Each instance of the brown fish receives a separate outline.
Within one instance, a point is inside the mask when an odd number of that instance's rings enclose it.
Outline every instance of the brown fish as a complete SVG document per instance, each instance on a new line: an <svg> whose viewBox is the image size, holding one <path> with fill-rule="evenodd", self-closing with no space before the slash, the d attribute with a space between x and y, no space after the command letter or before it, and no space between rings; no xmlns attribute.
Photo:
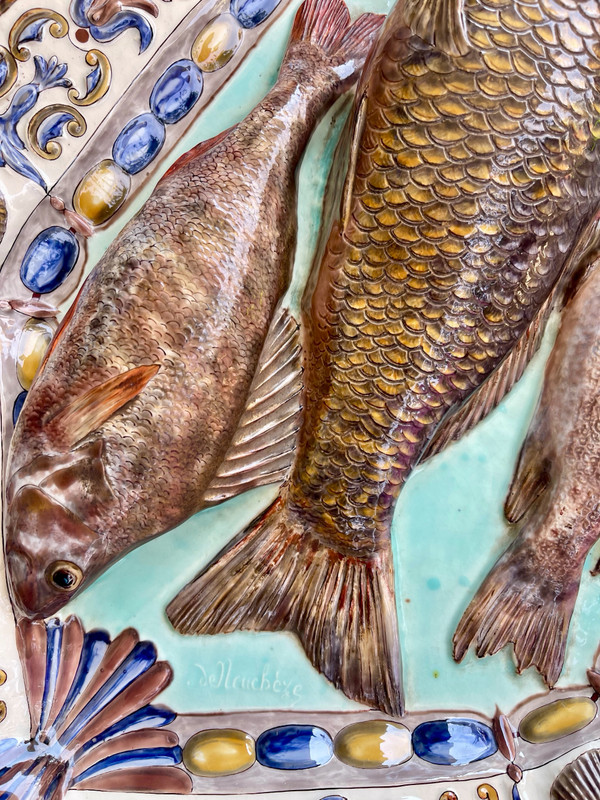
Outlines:
<svg viewBox="0 0 600 800"><path fill-rule="evenodd" d="M307 0L297 14L277 84L241 124L185 154L168 172L137 216L126 226L89 277L56 336L21 412L11 446L6 521L6 555L12 599L20 611L32 617L52 614L116 558L142 542L177 525L202 508L254 486L280 479L289 466L297 425L300 368L295 323L281 314L273 323L269 342L264 343L277 303L288 282L295 239L295 171L311 131L322 114L355 79L383 18L365 14L352 25L343 0Z"/></svg>
<svg viewBox="0 0 600 800"><path fill-rule="evenodd" d="M505 515L510 522L519 524L518 535L485 580L466 611L454 635L455 656L459 661L474 642L478 657L496 653L508 643L513 643L519 672L533 665L538 669L551 688L558 680L563 666L567 636L586 556L600 536L600 325L600 260L589 271L565 309L557 339L546 367L543 392L523 446L505 505Z"/></svg>
<svg viewBox="0 0 600 800"><path fill-rule="evenodd" d="M186 633L218 633L240 629L296 631L312 663L350 697L396 715L403 711L390 533L393 511L401 487L433 437L472 392L507 356L521 364L544 302L586 233L600 198L599 155L595 137L599 105L600 2L574 4L563 0L418 0L396 4L383 30L359 85L341 219L333 226L314 290L306 295L305 415L291 477L272 506L172 601L167 612L176 629ZM484 390L476 412L486 408Z"/></svg>

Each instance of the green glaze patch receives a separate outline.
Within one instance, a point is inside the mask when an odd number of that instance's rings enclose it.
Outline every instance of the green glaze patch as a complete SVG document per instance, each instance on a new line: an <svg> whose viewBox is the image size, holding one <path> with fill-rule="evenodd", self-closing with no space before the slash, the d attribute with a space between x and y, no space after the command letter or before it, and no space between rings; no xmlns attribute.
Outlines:
<svg viewBox="0 0 600 800"><path fill-rule="evenodd" d="M506 712L525 697L544 691L543 681L533 669L516 676L511 647L492 657L477 659L471 650L460 665L451 658L452 638L456 625L482 580L510 542L513 534L503 518L503 504L512 476L514 466L541 388L545 361L551 348L558 322L554 318L543 345L521 381L499 407L469 435L414 471L399 500L394 519L394 559L404 661L404 676L409 709L450 709L471 708L493 715L496 703ZM585 672L592 664L600 636L600 597L586 568L571 627L566 662L559 686L587 683ZM440 590L430 592L431 575L440 581ZM591 555L587 566L592 566L598 556Z"/></svg>
<svg viewBox="0 0 600 800"><path fill-rule="evenodd" d="M543 690L542 680L533 671L517 677L509 649L494 657L478 660L470 652L460 666L451 659L451 637L461 615L484 576L511 540L501 511L513 467L539 393L544 365L555 332L552 328L529 370L505 402L468 436L413 472L398 504L393 529L394 559L408 709L475 709L492 715L497 702L506 711L525 697ZM114 634L130 625L157 644L161 657L168 658L174 669L174 681L160 698L181 712L253 709L351 709L357 707L314 671L293 634L241 633L211 637L184 637L173 631L163 611L173 596L275 496L276 488L270 487L252 492L195 516L173 531L137 549L108 570L62 613L79 613L86 627L101 626ZM169 163L198 142L236 123L261 99L275 80L296 2L268 32L171 155ZM342 99L324 120L311 141L299 174L299 239L293 282L286 301L296 310L317 240L323 191L329 167L349 104ZM562 685L582 683L600 638L600 597L586 569L572 625ZM146 199L158 178L158 174L113 226L90 240L90 269L121 228ZM368 9L386 11L391 3L383 2ZM365 7L351 3L353 15Z"/></svg>

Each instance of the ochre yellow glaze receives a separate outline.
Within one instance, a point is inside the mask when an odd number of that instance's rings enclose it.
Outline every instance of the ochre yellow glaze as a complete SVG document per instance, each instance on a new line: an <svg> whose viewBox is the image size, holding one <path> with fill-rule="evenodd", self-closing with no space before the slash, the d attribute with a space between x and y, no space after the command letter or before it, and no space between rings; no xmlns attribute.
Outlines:
<svg viewBox="0 0 600 800"><path fill-rule="evenodd" d="M522 738L531 743L545 743L557 740L582 729L591 723L596 718L597 708L595 702L587 697L572 697L553 702L532 711L520 722L519 731Z"/></svg>
<svg viewBox="0 0 600 800"><path fill-rule="evenodd" d="M7 675L5 671L1 669L0 670L0 686L1 686L5 683L7 679Z"/></svg>
<svg viewBox="0 0 600 800"><path fill-rule="evenodd" d="M241 28L233 16L229 14L222 14L209 22L196 38L192 48L192 57L196 64L205 72L211 72L219 69L229 62L241 42L243 33Z"/></svg>
<svg viewBox="0 0 600 800"><path fill-rule="evenodd" d="M32 318L24 326L19 340L17 360L16 364L18 381L25 390L29 390L54 333L55 327L49 320Z"/></svg>
<svg viewBox="0 0 600 800"><path fill-rule="evenodd" d="M7 707L5 702L4 701L0 701L0 722L1 722L5 719L7 712Z"/></svg>
<svg viewBox="0 0 600 800"><path fill-rule="evenodd" d="M111 84L112 72L112 68L109 59L100 50L95 49L88 51L85 58L86 63L94 68L99 66L100 70L100 77L94 89L86 94L80 95L76 88L69 89L68 94L69 100L74 104L80 106L88 106L100 100L107 92Z"/></svg>
<svg viewBox="0 0 600 800"><path fill-rule="evenodd" d="M231 729L208 729L193 735L186 744L183 753L183 761L188 770L196 776L222 776L235 774L247 770L255 761L255 746L253 738L241 730Z"/></svg>
<svg viewBox="0 0 600 800"><path fill-rule="evenodd" d="M41 22L49 22L48 31L52 37L59 39L67 35L69 28L69 22L60 14L47 8L33 8L26 11L16 20L11 29L8 39L9 49L14 58L21 62L25 62L30 58L31 54L28 48L19 45L21 37L28 27Z"/></svg>
<svg viewBox="0 0 600 800"><path fill-rule="evenodd" d="M130 178L112 159L105 159L93 167L82 179L75 192L73 202L76 211L84 216L97 226L104 223L120 208L128 193L130 186Z"/></svg>
<svg viewBox="0 0 600 800"><path fill-rule="evenodd" d="M411 733L404 725L381 719L356 723L343 729L335 739L334 750L337 758L344 763L357 768L378 768L396 766L408 760L412 755Z"/></svg>
<svg viewBox="0 0 600 800"><path fill-rule="evenodd" d="M77 109L65 104L52 104L41 109L32 117L28 125L28 141L30 146L38 156L51 160L58 158L62 153L62 147L60 143L51 139L42 147L38 141L38 132L42 124L52 116L59 114L66 114L71 117L65 128L68 133L75 137L80 137L87 131L87 124L84 117Z"/></svg>

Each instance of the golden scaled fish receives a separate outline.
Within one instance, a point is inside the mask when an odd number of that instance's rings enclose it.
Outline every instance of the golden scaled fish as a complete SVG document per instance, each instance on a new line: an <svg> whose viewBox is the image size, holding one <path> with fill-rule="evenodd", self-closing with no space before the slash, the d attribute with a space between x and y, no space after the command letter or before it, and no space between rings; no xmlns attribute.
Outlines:
<svg viewBox="0 0 600 800"><path fill-rule="evenodd" d="M395 4L363 73L356 98L348 171L338 220L333 226L313 290L306 295L305 414L291 476L273 505L178 595L166 610L177 631L210 635L239 629L295 631L313 665L349 697L397 716L403 711L402 686L390 536L392 516L401 487L435 435L454 419L451 415L506 357L521 364L542 306L569 261L575 259L600 198L598 131L600 61L599 1L538 0L408 0ZM483 389L470 422L487 406Z"/></svg>
<svg viewBox="0 0 600 800"><path fill-rule="evenodd" d="M518 535L485 580L465 612L454 637L455 657L460 660L473 642L478 656L495 654L509 643L513 642L518 671L535 666L551 688L558 680L563 666L568 632L586 557L600 535L600 325L600 263L599 259L592 266L564 310L560 329L546 368L542 395L521 451L505 506L508 522L518 523ZM600 573L600 562L592 573Z"/></svg>
<svg viewBox="0 0 600 800"><path fill-rule="evenodd" d="M310 134L323 112L354 82L384 17L366 13L352 25L343 0L307 0L296 15L286 56L273 90L239 125L184 155L167 173L136 217L126 226L88 278L58 332L22 409L12 442L8 472L5 549L11 596L18 611L33 618L53 613L115 559L142 542L172 528L202 508L252 486L279 480L289 467L297 423L300 368L295 323L281 314L272 323L269 341L264 343L277 303L288 282L295 241L295 171Z"/></svg>

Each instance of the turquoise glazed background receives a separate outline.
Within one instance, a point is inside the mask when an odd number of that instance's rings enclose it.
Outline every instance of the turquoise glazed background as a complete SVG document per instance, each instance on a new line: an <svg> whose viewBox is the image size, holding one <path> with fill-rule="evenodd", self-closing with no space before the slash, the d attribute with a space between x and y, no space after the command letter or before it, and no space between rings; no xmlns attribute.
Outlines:
<svg viewBox="0 0 600 800"><path fill-rule="evenodd" d="M542 348L513 392L474 432L413 472L396 509L393 531L396 586L404 667L407 710L472 709L491 715L497 704L506 712L523 698L544 691L544 684L534 671L517 677L510 650L480 661L470 652L460 666L453 662L450 645L455 626L481 580L510 541L511 534L504 520L502 506L519 450L536 403L544 367L558 323L553 319ZM160 699L180 712L235 711L250 709L340 710L357 708L313 669L293 634L241 633L212 637L182 637L170 627L163 610L176 592L275 496L276 487L266 487L199 514L175 530L143 546L122 559L62 612L79 614L86 628L105 627L113 634L130 625L157 644L161 657L170 659L176 678ZM273 25L169 158L169 163L191 147L239 121L264 96L276 78L296 3ZM296 312L316 242L326 178L349 105L343 98L321 124L305 155L299 177L299 230L294 279L286 300ZM571 628L565 668L559 685L586 684L585 671L592 665L600 636L600 598L587 569L600 555L597 547L588 560ZM149 196L158 176L136 198L125 215L91 241L89 268L97 261L117 232ZM349 3L353 16L366 9L386 13L393 3L377 0L367 6Z"/></svg>

